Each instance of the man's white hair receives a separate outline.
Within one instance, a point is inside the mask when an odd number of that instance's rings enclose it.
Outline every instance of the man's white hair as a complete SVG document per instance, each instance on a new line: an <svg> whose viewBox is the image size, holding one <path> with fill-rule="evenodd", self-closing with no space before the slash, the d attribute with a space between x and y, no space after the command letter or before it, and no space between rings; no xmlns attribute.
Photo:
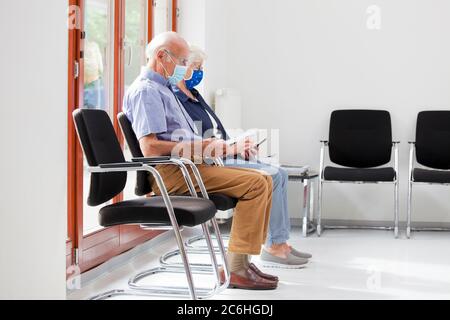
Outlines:
<svg viewBox="0 0 450 320"><path fill-rule="evenodd" d="M150 60L156 57L156 56L161 49L166 49L167 47L170 43L180 41L184 39L181 36L175 32L164 32L154 37L152 41L147 45L146 50L146 57Z"/></svg>
<svg viewBox="0 0 450 320"><path fill-rule="evenodd" d="M203 63L207 58L207 54L199 47L195 45L191 45L190 48L190 54L189 61L191 64L194 63Z"/></svg>

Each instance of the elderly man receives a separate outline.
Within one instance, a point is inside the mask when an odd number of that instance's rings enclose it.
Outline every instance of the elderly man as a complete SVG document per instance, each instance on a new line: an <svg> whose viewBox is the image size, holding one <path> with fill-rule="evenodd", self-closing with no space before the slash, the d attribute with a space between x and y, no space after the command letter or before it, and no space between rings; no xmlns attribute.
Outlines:
<svg viewBox="0 0 450 320"><path fill-rule="evenodd" d="M148 64L127 91L124 98L123 110L129 119L138 138L145 157L172 155L174 149L181 150L183 156L190 152L197 152L201 145L200 156L208 149L214 149L214 156L222 156L239 152L235 150L230 151L225 141L212 139L204 140L196 134L195 125L174 94L171 87L185 78L190 50L185 40L175 33L167 32L156 37L147 47ZM249 262L249 255L260 255L261 246L266 240L272 201L272 177L255 170L208 166L203 164L198 166L208 192L225 194L238 200L230 237L228 256L231 273L231 288L260 290L275 289L278 283L278 278L261 272L257 267ZM189 192L181 173L175 166L163 165L157 167L170 194L185 194ZM155 183L151 180L153 189L158 194L160 193Z"/></svg>

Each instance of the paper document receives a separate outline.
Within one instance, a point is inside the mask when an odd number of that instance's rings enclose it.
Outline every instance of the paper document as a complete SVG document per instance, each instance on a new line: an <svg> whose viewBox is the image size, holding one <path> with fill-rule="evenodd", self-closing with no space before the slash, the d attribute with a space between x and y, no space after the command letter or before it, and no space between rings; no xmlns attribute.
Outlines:
<svg viewBox="0 0 450 320"><path fill-rule="evenodd" d="M258 133L257 131L253 129L254 130L248 130L245 132L237 136L226 141L229 146L245 141L247 138L251 138L255 139L257 137Z"/></svg>

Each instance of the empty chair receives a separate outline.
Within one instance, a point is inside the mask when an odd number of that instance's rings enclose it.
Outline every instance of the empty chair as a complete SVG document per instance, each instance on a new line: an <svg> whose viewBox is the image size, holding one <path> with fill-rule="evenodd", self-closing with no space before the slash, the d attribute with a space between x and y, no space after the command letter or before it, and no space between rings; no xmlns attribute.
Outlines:
<svg viewBox="0 0 450 320"><path fill-rule="evenodd" d="M413 184L450 185L450 111L423 111L418 114L416 129L416 142L410 142L409 175L407 213L407 237L410 238L411 230L412 192ZM445 228L416 228L413 230L450 230ZM416 163L422 165L422 168L416 167Z"/></svg>
<svg viewBox="0 0 450 320"><path fill-rule="evenodd" d="M383 184L387 183L394 184L394 221L392 227L375 227L361 226L356 228L394 229L394 237L398 237L399 208L398 187L398 142L392 142L392 135L391 120L389 112L380 110L339 110L332 113L330 123L329 141L322 141L320 161L319 192L318 225L317 230L320 237L323 228L351 228L347 226L322 226L322 209L323 187L325 183ZM329 148L329 156L332 163L339 166L324 166L326 146ZM392 154L394 148L394 166L386 166L391 162Z"/></svg>
<svg viewBox="0 0 450 320"><path fill-rule="evenodd" d="M197 195L170 197L157 170L152 166L162 163L175 163L187 176L186 183L192 187L192 182L185 166L179 160L168 157L148 158L145 163L141 162L130 163L125 161L122 151L110 119L107 113L101 110L76 110L73 115L76 128L81 144L86 156L91 174L91 182L88 201L89 206L96 206L106 203L122 192L125 187L127 178L127 172L145 172L150 173L157 183L163 196L124 201L105 206L100 209L99 216L100 225L107 227L122 225L139 225L145 229L152 229L173 230L178 247L181 253L184 269L188 283L188 287L156 287L143 287L140 291L128 290L118 290L105 293L94 298L100 299L117 295L150 295L177 296L195 299L208 297L228 287L229 275L224 246L219 235L219 248L222 255L226 281L221 287L217 260L207 225L208 222L214 219L217 210L213 202L207 199L197 197ZM207 242L216 280L213 288L195 288L191 268L180 231L181 227L193 227L201 225ZM168 271L164 268L156 268L149 274L156 274ZM203 183L200 176L199 184Z"/></svg>

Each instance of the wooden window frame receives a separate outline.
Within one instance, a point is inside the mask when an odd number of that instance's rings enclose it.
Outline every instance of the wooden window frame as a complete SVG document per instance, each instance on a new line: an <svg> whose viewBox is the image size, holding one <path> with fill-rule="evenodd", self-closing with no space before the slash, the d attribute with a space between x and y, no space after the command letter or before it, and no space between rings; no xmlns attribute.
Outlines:
<svg viewBox="0 0 450 320"><path fill-rule="evenodd" d="M83 60L82 55L83 49L84 4L85 0L68 0L69 6L77 6L80 10L80 23L81 29L69 29L68 94L68 184L67 188L68 196L68 239L66 245L66 261L68 270L75 266L82 273L94 268L116 256L160 235L163 231L145 231L136 226L120 226L103 229L85 236L83 230L83 153L77 137L71 114L83 103ZM114 127L122 147L124 139L120 131L116 115L120 112L124 93L124 57L123 42L125 35L125 0L111 0L114 4L114 97L113 102L114 108ZM153 38L153 0L148 0L147 24L148 42ZM172 30L177 31L177 0L172 0ZM114 202L120 201L124 198L122 194L114 198ZM78 77L75 78L75 65L78 61Z"/></svg>

